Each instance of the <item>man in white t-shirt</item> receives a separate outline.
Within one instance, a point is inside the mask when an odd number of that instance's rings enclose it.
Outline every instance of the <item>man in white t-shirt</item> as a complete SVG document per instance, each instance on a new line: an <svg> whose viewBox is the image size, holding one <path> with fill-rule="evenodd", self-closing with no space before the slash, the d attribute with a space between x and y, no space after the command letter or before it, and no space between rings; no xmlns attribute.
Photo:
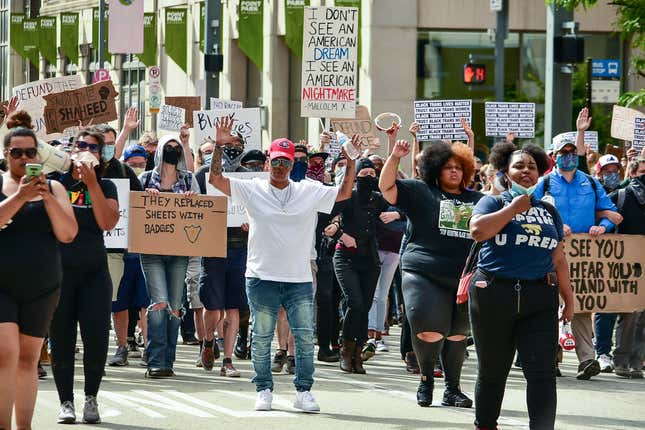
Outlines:
<svg viewBox="0 0 645 430"><path fill-rule="evenodd" d="M352 191L355 165L348 157L347 173L341 187L330 187L314 181L290 182L290 172L293 165L295 149L294 144L286 138L273 140L269 151L270 167L269 181L260 179L245 180L223 177L220 163L216 162L222 151L220 146L216 145L210 172L209 182L235 202L245 206L249 220L249 235L246 277L247 281L247 293L253 321L252 359L256 375L253 381L258 391L255 410L271 410L273 383L271 368L271 346L280 305L285 308L295 340L296 352L296 375L294 382L297 392L294 407L305 412L317 412L321 410L310 392L313 382L314 362L312 270L310 264L311 242L318 219L317 212L330 213L335 203L349 199ZM354 136L352 142L358 147L358 137Z"/></svg>

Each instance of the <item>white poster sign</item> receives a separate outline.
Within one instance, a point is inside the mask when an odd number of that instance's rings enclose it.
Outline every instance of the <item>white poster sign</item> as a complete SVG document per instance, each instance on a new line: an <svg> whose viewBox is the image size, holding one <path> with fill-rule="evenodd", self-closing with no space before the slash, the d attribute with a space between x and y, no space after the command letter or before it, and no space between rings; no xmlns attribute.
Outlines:
<svg viewBox="0 0 645 430"><path fill-rule="evenodd" d="M645 118L641 117L634 118L634 136L632 142L632 147L640 151L645 147Z"/></svg>
<svg viewBox="0 0 645 430"><path fill-rule="evenodd" d="M485 111L486 136L497 137L504 137L507 133L512 132L519 138L533 138L535 134L535 103L516 103L494 102L485 102Z"/></svg>
<svg viewBox="0 0 645 430"><path fill-rule="evenodd" d="M200 145L205 141L209 139L215 140L216 134L216 128L225 117L234 120L232 132L238 132L244 137L246 144L244 149L247 151L253 149L261 150L261 129L260 112L259 108L245 108L234 110L220 110L198 111L193 112L193 121L195 140L195 145Z"/></svg>
<svg viewBox="0 0 645 430"><path fill-rule="evenodd" d="M584 138L585 144L589 145L591 151L599 152L599 146L598 131L585 131ZM571 141L575 142L577 135L577 131L572 131L558 134L557 136L553 137L552 142L554 147L558 145L561 140Z"/></svg>
<svg viewBox="0 0 645 430"><path fill-rule="evenodd" d="M186 121L185 114L186 116L186 111L184 108L163 104L165 105L161 105L160 111L158 115L158 128L164 130L170 131L179 132Z"/></svg>
<svg viewBox="0 0 645 430"><path fill-rule="evenodd" d="M243 109L243 102L239 101L221 99L217 98L210 98L210 109L213 110L239 109Z"/></svg>
<svg viewBox="0 0 645 430"><path fill-rule="evenodd" d="M301 109L301 117L314 117L355 118L357 77L358 27L359 8L327 7L304 7Z"/></svg>
<svg viewBox="0 0 645 430"><path fill-rule="evenodd" d="M230 198L228 198L228 204L227 227L239 227L244 223L248 223L248 219L245 207L240 204L233 204ZM248 180L255 178L267 180L269 179L269 172L239 172L237 173L224 173L224 177L229 177ZM207 191L207 195L218 196L226 196L209 183L206 183Z"/></svg>
<svg viewBox="0 0 645 430"><path fill-rule="evenodd" d="M472 123L472 100L421 100L414 102L414 108L415 120L420 126L417 137L420 141L424 141L438 139L461 140L468 140L464 131L460 119L465 118L469 123Z"/></svg>
<svg viewBox="0 0 645 430"><path fill-rule="evenodd" d="M112 230L104 232L104 242L107 249L128 249L128 223L129 213L130 179L110 179L115 185L117 189L119 206L119 212L120 216L116 226Z"/></svg>
<svg viewBox="0 0 645 430"><path fill-rule="evenodd" d="M109 1L109 12L110 18L108 24L109 28L108 35L108 52L115 54L140 54L144 52L144 0L119 0L119 1Z"/></svg>

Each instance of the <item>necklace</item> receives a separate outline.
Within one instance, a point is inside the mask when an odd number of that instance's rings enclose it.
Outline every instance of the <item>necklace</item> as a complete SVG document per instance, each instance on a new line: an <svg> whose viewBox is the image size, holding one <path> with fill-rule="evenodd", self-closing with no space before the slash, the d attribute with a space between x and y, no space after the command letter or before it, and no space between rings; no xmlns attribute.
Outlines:
<svg viewBox="0 0 645 430"><path fill-rule="evenodd" d="M285 198L284 199L280 199L276 193L275 194L274 187L270 184L269 183L269 188L271 193L276 200L280 206L283 213L286 213L286 206L289 201L291 198L292 189L291 188L291 182L289 182L287 189L284 194Z"/></svg>

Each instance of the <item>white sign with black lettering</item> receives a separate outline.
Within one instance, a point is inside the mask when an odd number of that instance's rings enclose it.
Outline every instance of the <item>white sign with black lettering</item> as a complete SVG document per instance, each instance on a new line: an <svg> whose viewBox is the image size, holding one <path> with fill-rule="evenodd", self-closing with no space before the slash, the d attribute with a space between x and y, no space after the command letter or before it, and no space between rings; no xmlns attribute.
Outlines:
<svg viewBox="0 0 645 430"><path fill-rule="evenodd" d="M634 137L632 141L632 147L640 151L645 147L645 118L641 117L634 118Z"/></svg>
<svg viewBox="0 0 645 430"><path fill-rule="evenodd" d="M244 223L248 223L248 219L245 207L240 204L233 204L230 198L228 198L228 204L227 227L239 227ZM250 180L254 178L269 180L269 172L233 172L222 174L226 177L237 178L237 179ZM211 184L207 182L206 186L207 190L207 195L216 196L226 196L218 190Z"/></svg>
<svg viewBox="0 0 645 430"><path fill-rule="evenodd" d="M493 102L485 102L485 109L486 136L495 137L504 137L507 133L512 132L519 138L533 138L535 134L535 103L515 103Z"/></svg>
<svg viewBox="0 0 645 430"><path fill-rule="evenodd" d="M584 131L584 143L589 146L591 151L599 152L599 146L598 131ZM552 139L554 148L562 140L575 141L578 133L574 131L570 132L560 133Z"/></svg>
<svg viewBox="0 0 645 430"><path fill-rule="evenodd" d="M104 243L106 249L128 249L128 229L129 207L130 183L129 179L110 179L115 185L117 189L120 216L116 226L111 231L104 231Z"/></svg>
<svg viewBox="0 0 645 430"><path fill-rule="evenodd" d="M178 132L180 131L186 120L185 116L187 111L183 108L164 104L160 106L160 111L158 115L158 128L164 130Z"/></svg>
<svg viewBox="0 0 645 430"><path fill-rule="evenodd" d="M261 133L260 108L245 108L234 110L221 110L195 111L193 114L193 122L195 134L195 144L200 145L208 139L215 140L216 134L216 128L225 117L233 120L233 127L232 132L237 132L241 134L245 140L245 151L253 149L261 150Z"/></svg>
<svg viewBox="0 0 645 430"><path fill-rule="evenodd" d="M424 141L436 139L467 140L467 137L464 131L460 119L465 118L469 124L472 123L472 100L422 100L414 102L414 110L415 120L420 126L417 136L419 141Z"/></svg>
<svg viewBox="0 0 645 430"><path fill-rule="evenodd" d="M236 109L243 109L243 102L239 101L221 99L217 98L210 98L210 109L213 110Z"/></svg>

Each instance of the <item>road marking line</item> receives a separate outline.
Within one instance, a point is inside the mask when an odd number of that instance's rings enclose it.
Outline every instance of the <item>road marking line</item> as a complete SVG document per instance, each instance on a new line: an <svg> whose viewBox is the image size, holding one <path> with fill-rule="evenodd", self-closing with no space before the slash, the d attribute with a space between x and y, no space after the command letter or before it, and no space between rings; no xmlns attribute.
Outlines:
<svg viewBox="0 0 645 430"><path fill-rule="evenodd" d="M287 400L281 396L274 395L273 396L273 403L290 409L294 411L298 411L293 407L293 403ZM234 392L229 391L229 392L218 391L228 395L232 395L240 398L247 399L255 401L256 396L248 393ZM211 391L216 391L215 389Z"/></svg>
<svg viewBox="0 0 645 430"><path fill-rule="evenodd" d="M155 406L158 404L151 402L141 402L140 399L123 394L105 391L103 389L100 393L100 396L103 396L120 405L134 410L143 414L151 418L165 418L165 416L140 404L140 403L151 404Z"/></svg>
<svg viewBox="0 0 645 430"><path fill-rule="evenodd" d="M142 390L133 390L133 392L142 396L144 396L157 401L155 402L151 402L144 399L136 399L137 402L142 402L154 406L192 415L203 418L214 418L214 416L199 409L175 401L156 393L154 393Z"/></svg>
<svg viewBox="0 0 645 430"><path fill-rule="evenodd" d="M195 404L204 408L213 410L237 418L284 418L288 417L292 418L296 416L287 412L277 411L237 411L221 406L212 404L202 400L193 397L187 394L172 390L164 390L163 392L167 394L172 395L181 399ZM232 394L229 392L220 392L217 390L210 390L218 393L227 394Z"/></svg>

